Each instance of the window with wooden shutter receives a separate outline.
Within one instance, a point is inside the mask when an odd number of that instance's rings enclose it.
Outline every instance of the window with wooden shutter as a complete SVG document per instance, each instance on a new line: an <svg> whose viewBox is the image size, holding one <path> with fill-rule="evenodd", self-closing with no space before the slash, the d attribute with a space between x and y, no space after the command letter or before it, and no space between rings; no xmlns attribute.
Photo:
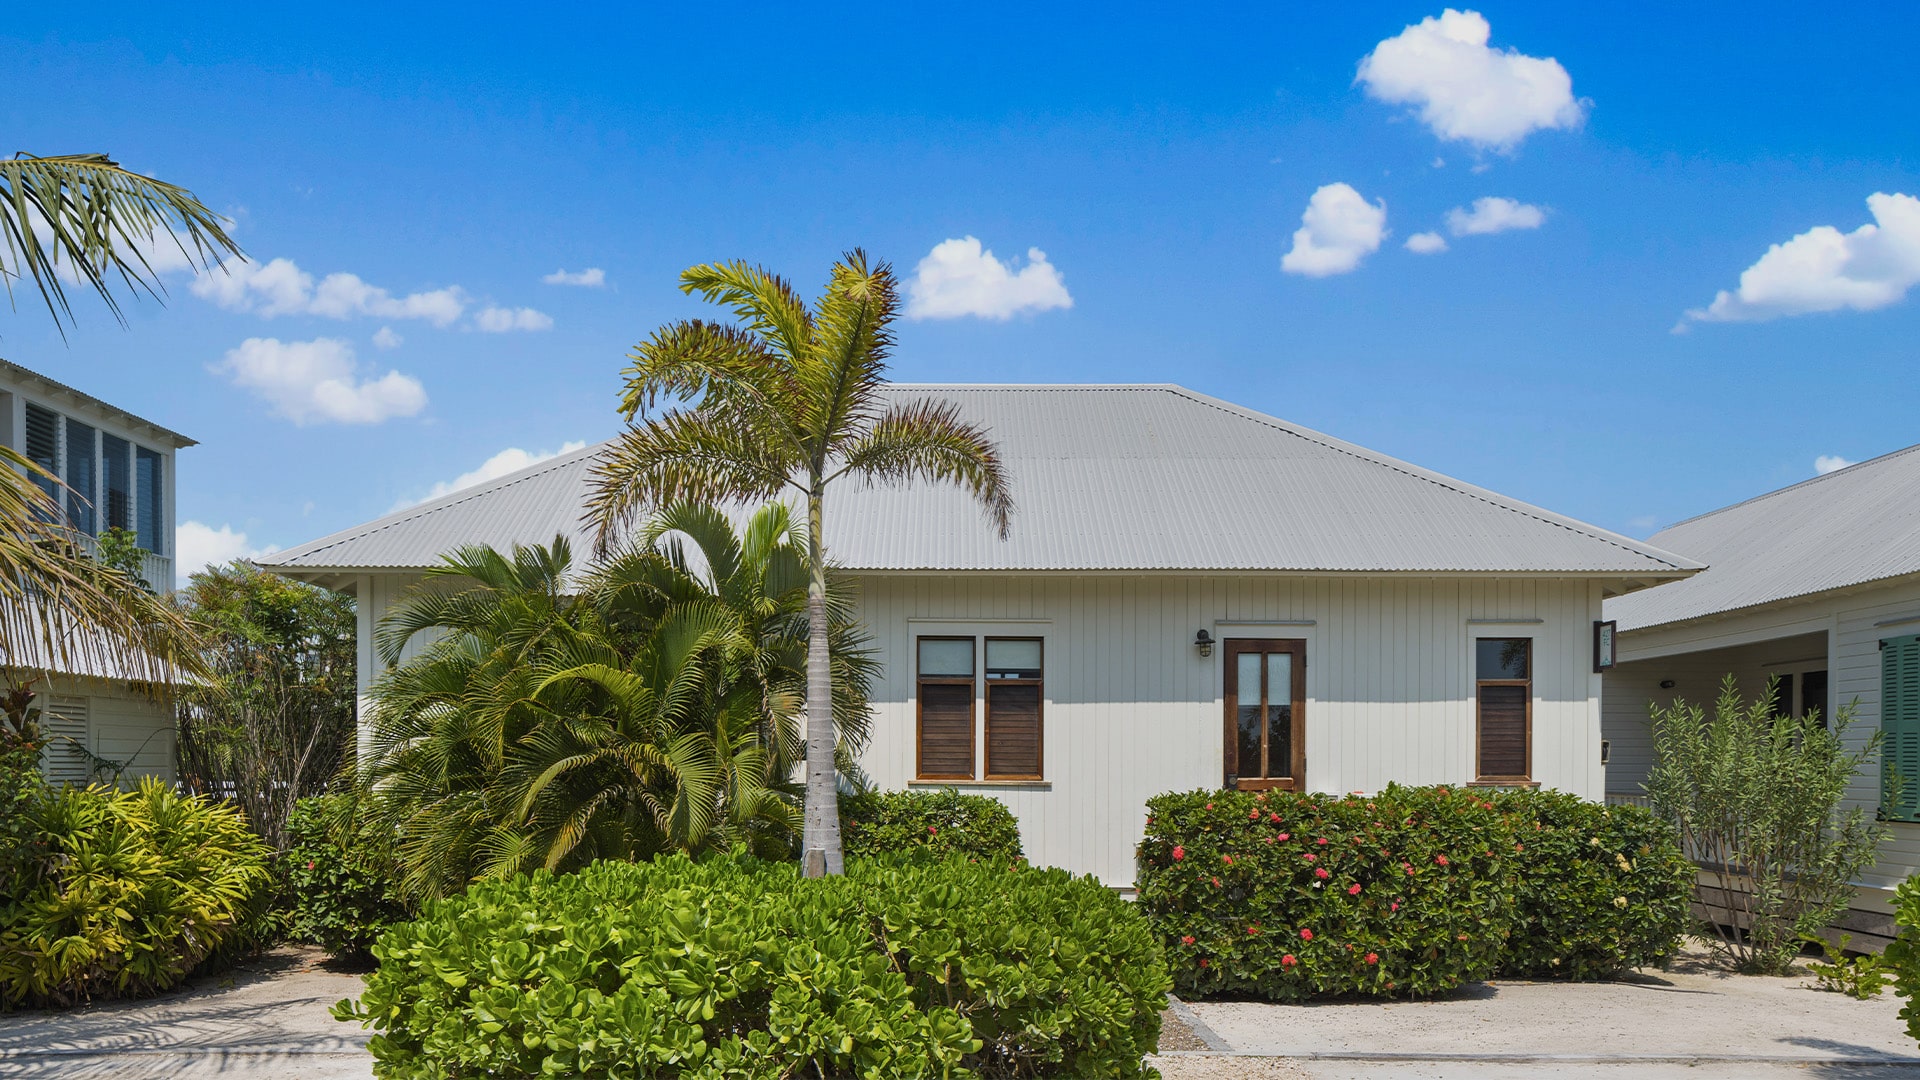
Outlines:
<svg viewBox="0 0 1920 1080"><path fill-rule="evenodd" d="M1530 780L1531 692L1531 638L1482 638L1476 640L1477 778L1484 782L1526 782Z"/></svg>
<svg viewBox="0 0 1920 1080"><path fill-rule="evenodd" d="M1920 821L1920 634L1882 640L1880 644L1882 669L1881 726L1883 734L1881 799L1883 816L1891 820Z"/></svg>
<svg viewBox="0 0 1920 1080"><path fill-rule="evenodd" d="M986 777L994 779L1039 779L1043 773L1043 644L1040 638L990 638L985 639L986 705Z"/></svg>
<svg viewBox="0 0 1920 1080"><path fill-rule="evenodd" d="M920 637L917 643L917 774L920 779L973 779L975 730L975 643L972 637Z"/></svg>

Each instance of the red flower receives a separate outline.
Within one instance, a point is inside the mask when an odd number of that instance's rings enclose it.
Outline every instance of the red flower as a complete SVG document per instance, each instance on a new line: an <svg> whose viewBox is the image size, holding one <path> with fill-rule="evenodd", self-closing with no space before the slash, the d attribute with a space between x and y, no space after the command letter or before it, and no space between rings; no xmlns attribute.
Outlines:
<svg viewBox="0 0 1920 1080"><path fill-rule="evenodd" d="M1458 941L1466 941L1470 938L1467 934L1463 933L1457 936Z"/></svg>
<svg viewBox="0 0 1920 1080"><path fill-rule="evenodd" d="M929 825L927 830L930 835L937 835L937 829L934 825Z"/></svg>
<svg viewBox="0 0 1920 1080"><path fill-rule="evenodd" d="M1449 860L1443 855L1438 855L1436 858L1436 864L1443 866L1449 866Z"/></svg>
<svg viewBox="0 0 1920 1080"><path fill-rule="evenodd" d="M1205 958L1201 958L1199 961L1199 967L1205 968L1209 966L1209 961Z"/></svg>
<svg viewBox="0 0 1920 1080"><path fill-rule="evenodd" d="M1210 810L1214 809L1214 804L1210 802L1205 805L1205 809Z"/></svg>
<svg viewBox="0 0 1920 1080"><path fill-rule="evenodd" d="M1391 903L1390 908L1391 911L1395 911L1399 910L1400 904L1396 901Z"/></svg>
<svg viewBox="0 0 1920 1080"><path fill-rule="evenodd" d="M1222 857L1224 864L1231 865L1233 861L1231 855L1223 855Z"/></svg>
<svg viewBox="0 0 1920 1080"><path fill-rule="evenodd" d="M1285 954L1281 959L1282 967L1289 967L1296 966L1298 962L1296 957L1291 954Z"/></svg>
<svg viewBox="0 0 1920 1080"><path fill-rule="evenodd" d="M1290 838L1290 833L1283 832L1278 835L1277 839L1281 842L1287 842Z"/></svg>
<svg viewBox="0 0 1920 1080"><path fill-rule="evenodd" d="M1367 964L1372 965L1377 964L1379 958L1377 953L1370 952L1366 954L1364 959Z"/></svg>
<svg viewBox="0 0 1920 1080"><path fill-rule="evenodd" d="M311 860L307 862L307 870L312 871L315 866L315 862Z"/></svg>
<svg viewBox="0 0 1920 1080"><path fill-rule="evenodd" d="M1183 860L1185 856L1184 847L1177 845L1172 849L1172 858L1176 861Z"/></svg>
<svg viewBox="0 0 1920 1080"><path fill-rule="evenodd" d="M1324 837L1318 837L1315 843L1323 846L1329 843L1328 839Z"/></svg>
<svg viewBox="0 0 1920 1080"><path fill-rule="evenodd" d="M1280 818L1277 812L1269 812L1269 823L1277 824L1280 822Z"/></svg>
<svg viewBox="0 0 1920 1080"><path fill-rule="evenodd" d="M1314 872L1316 877L1323 880L1330 877L1330 872L1325 868L1316 868Z"/></svg>
<svg viewBox="0 0 1920 1080"><path fill-rule="evenodd" d="M1211 879L1212 886L1216 889L1220 887L1220 879L1216 876Z"/></svg>
<svg viewBox="0 0 1920 1080"><path fill-rule="evenodd" d="M1249 819L1258 821L1259 816L1259 812L1256 808L1249 811Z"/></svg>
<svg viewBox="0 0 1920 1080"><path fill-rule="evenodd" d="M1444 787L1437 788L1437 794L1444 796L1449 795L1449 790Z"/></svg>
<svg viewBox="0 0 1920 1080"><path fill-rule="evenodd" d="M1516 852L1524 852L1524 844L1516 843L1515 848Z"/></svg>
<svg viewBox="0 0 1920 1080"><path fill-rule="evenodd" d="M1311 863L1317 860L1317 855L1310 853L1303 855L1303 860L1309 863Z"/></svg>
<svg viewBox="0 0 1920 1080"><path fill-rule="evenodd" d="M1250 926L1245 929L1248 935L1257 935L1260 929L1256 926Z"/></svg>
<svg viewBox="0 0 1920 1080"><path fill-rule="evenodd" d="M1348 890L1349 895L1358 895L1362 890L1362 886L1356 882Z"/></svg>
<svg viewBox="0 0 1920 1080"><path fill-rule="evenodd" d="M1299 935L1302 940L1310 941L1313 937L1313 932L1309 929L1303 928L1299 931Z"/></svg>
<svg viewBox="0 0 1920 1080"><path fill-rule="evenodd" d="M1192 946L1195 942L1194 936L1190 935L1184 935L1181 939L1181 943L1186 946Z"/></svg>

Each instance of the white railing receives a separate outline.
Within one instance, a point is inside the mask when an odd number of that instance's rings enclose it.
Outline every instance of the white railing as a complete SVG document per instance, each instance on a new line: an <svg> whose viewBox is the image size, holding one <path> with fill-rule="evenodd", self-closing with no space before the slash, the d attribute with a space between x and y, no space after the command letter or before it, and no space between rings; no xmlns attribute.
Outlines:
<svg viewBox="0 0 1920 1080"><path fill-rule="evenodd" d="M1618 792L1610 791L1605 793L1604 803L1609 806L1618 805L1630 805L1651 808L1652 804L1648 796L1643 792Z"/></svg>
<svg viewBox="0 0 1920 1080"><path fill-rule="evenodd" d="M173 591L175 583L171 558L143 551L140 570L141 577L157 592L166 593Z"/></svg>

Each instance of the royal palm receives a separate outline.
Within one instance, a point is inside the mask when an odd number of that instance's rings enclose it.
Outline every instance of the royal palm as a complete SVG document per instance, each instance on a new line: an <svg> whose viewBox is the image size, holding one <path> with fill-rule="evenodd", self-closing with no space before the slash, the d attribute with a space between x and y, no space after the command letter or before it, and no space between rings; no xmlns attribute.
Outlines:
<svg viewBox="0 0 1920 1080"><path fill-rule="evenodd" d="M844 477L885 484L931 481L955 483L978 498L994 527L1005 536L1013 500L995 447L985 430L965 421L953 404L934 399L892 401L885 378L899 301L892 269L856 249L833 267L825 293L810 307L784 279L742 262L696 266L681 274L681 289L732 311L734 324L689 320L663 326L632 353L621 410L630 424L597 466L591 509L604 547L652 508L683 501L741 505L786 494L805 501L808 549L807 753L803 862L809 876L841 872L841 854L835 783L835 719L830 701L825 502L833 482Z"/></svg>

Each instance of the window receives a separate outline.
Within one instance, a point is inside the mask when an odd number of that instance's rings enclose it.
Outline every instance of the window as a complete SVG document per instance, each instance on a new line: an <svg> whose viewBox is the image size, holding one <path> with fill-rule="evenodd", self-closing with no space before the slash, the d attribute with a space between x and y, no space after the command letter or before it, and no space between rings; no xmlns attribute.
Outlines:
<svg viewBox="0 0 1920 1080"><path fill-rule="evenodd" d="M131 447L127 440L103 432L101 439L102 452L103 514L105 528L132 529Z"/></svg>
<svg viewBox="0 0 1920 1080"><path fill-rule="evenodd" d="M1476 641L1477 760L1476 771L1479 780L1494 782L1530 780L1531 638L1481 638Z"/></svg>
<svg viewBox="0 0 1920 1080"><path fill-rule="evenodd" d="M1882 669L1881 707L1882 751L1881 807L1884 818L1903 821L1920 821L1920 634L1882 640L1880 646Z"/></svg>
<svg viewBox="0 0 1920 1080"><path fill-rule="evenodd" d="M1038 638L991 638L985 638L986 696L986 776L991 779L1038 779L1042 774L1043 641Z"/></svg>
<svg viewBox="0 0 1920 1080"><path fill-rule="evenodd" d="M55 477L60 476L59 447L59 416L51 411L29 403L25 407L25 456ZM44 477L36 477L35 482L52 497L58 490L54 481Z"/></svg>
<svg viewBox="0 0 1920 1080"><path fill-rule="evenodd" d="M974 749L975 645L974 638L923 637L918 640L918 750L917 775L924 779L972 779L974 775Z"/></svg>
<svg viewBox="0 0 1920 1080"><path fill-rule="evenodd" d="M64 479L69 488L67 495L67 517L75 529L90 536L97 532L96 501L96 433L94 428L67 418L65 422L65 435L67 468Z"/></svg>
<svg viewBox="0 0 1920 1080"><path fill-rule="evenodd" d="M164 458L159 452L140 446L135 454L135 494L137 543L141 547L157 555L171 554L162 550L162 539L166 534L165 524L167 520L163 503L164 479L163 474Z"/></svg>
<svg viewBox="0 0 1920 1080"><path fill-rule="evenodd" d="M1802 717L1818 712L1823 727L1827 724L1828 707L1827 703L1828 685L1828 672L1824 670L1803 671L1800 675L1800 714Z"/></svg>
<svg viewBox="0 0 1920 1080"><path fill-rule="evenodd" d="M1226 786L1247 790L1296 789L1304 772L1305 640L1294 639L1228 639L1224 644L1224 696L1226 708Z"/></svg>

